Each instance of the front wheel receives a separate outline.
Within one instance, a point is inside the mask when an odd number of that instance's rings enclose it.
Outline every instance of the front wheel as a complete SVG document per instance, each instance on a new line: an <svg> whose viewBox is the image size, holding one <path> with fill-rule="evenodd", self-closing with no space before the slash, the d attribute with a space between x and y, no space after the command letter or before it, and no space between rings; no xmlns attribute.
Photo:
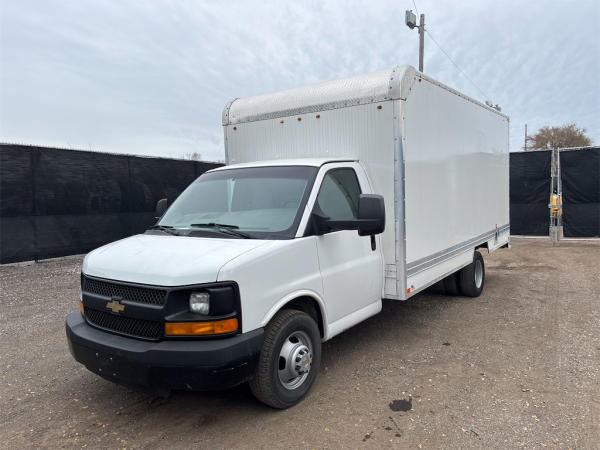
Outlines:
<svg viewBox="0 0 600 450"><path fill-rule="evenodd" d="M321 354L321 343L319 329L312 317L302 311L294 310L281 310L271 321L267 326L256 372L249 382L252 392L257 399L272 407L281 409L290 407L299 402L306 394L311 387L319 371Z"/></svg>
<svg viewBox="0 0 600 450"><path fill-rule="evenodd" d="M463 295L474 297L478 297L481 293L483 289L485 280L485 270L483 257L479 251L475 251L474 254L473 262L461 270L459 274L460 282L460 289Z"/></svg>

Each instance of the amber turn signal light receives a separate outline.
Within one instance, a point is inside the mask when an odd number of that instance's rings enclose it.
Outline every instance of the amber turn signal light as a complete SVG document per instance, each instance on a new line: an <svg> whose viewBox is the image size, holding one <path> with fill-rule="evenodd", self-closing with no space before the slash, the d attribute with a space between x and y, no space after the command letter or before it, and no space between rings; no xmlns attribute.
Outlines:
<svg viewBox="0 0 600 450"><path fill-rule="evenodd" d="M225 334L237 331L238 327L238 319L235 318L210 322L175 322L165 323L165 336L187 336L210 335Z"/></svg>
<svg viewBox="0 0 600 450"><path fill-rule="evenodd" d="M82 316L84 316L84 306L82 301L80 299L79 301L79 309L81 313Z"/></svg>

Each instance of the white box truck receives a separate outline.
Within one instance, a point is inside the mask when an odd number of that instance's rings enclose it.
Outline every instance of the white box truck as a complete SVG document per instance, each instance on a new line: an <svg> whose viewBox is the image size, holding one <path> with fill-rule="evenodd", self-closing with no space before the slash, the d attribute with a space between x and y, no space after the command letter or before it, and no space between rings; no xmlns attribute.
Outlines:
<svg viewBox="0 0 600 450"><path fill-rule="evenodd" d="M88 254L83 262L80 310L68 315L65 325L72 355L92 371L114 382L165 393L172 389L215 389L248 381L256 397L270 406L284 409L303 399L319 372L321 343L381 311L383 299L406 300L440 280L448 294L478 296L484 287L485 271L479 248L490 252L509 245L509 186L508 117L420 73L408 65L369 74L232 101L224 108L223 119L227 165L201 175L169 208L162 199L157 206L158 223L143 234L109 244Z"/></svg>

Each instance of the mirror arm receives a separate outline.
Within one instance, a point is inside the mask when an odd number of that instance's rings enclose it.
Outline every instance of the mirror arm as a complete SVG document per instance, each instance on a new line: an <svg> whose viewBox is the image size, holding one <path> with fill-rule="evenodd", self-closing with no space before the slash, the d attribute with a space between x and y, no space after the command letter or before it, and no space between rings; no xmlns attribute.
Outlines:
<svg viewBox="0 0 600 450"><path fill-rule="evenodd" d="M329 220L327 223L332 230L343 230L360 229L360 222L365 222L365 220L357 219L350 220Z"/></svg>

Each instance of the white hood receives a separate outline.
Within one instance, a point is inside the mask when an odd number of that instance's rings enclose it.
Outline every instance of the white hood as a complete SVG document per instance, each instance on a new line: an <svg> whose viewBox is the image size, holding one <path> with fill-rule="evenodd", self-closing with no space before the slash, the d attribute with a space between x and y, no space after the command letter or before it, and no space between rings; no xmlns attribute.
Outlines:
<svg viewBox="0 0 600 450"><path fill-rule="evenodd" d="M270 241L247 239L226 239L195 237L150 235L136 235L101 247L88 254L84 260L82 270L84 274L108 279L161 286L176 286L215 282L222 266L240 255L265 244Z"/></svg>

